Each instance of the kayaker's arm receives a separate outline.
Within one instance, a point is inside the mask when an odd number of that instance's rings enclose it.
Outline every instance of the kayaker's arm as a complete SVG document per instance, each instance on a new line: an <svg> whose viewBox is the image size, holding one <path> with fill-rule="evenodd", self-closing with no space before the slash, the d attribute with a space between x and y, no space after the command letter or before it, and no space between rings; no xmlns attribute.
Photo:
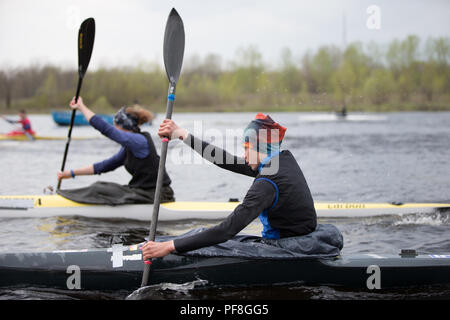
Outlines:
<svg viewBox="0 0 450 320"><path fill-rule="evenodd" d="M146 139L143 135L128 131L124 130L120 130L106 122L98 116L92 111L83 103L83 99L79 97L77 102L75 102L75 96L70 103L71 108L74 109L80 110L83 114L88 122L96 129L102 133L102 134L125 147L129 148L133 154L138 158L143 158L147 157L150 151Z"/></svg>
<svg viewBox="0 0 450 320"><path fill-rule="evenodd" d="M126 153L124 148L122 147L118 153L107 159L100 162L94 163L93 167L94 169L94 174L99 174L104 173L115 170L117 168L123 165L126 157Z"/></svg>
<svg viewBox="0 0 450 320"><path fill-rule="evenodd" d="M246 163L244 158L235 156L229 153L224 150L199 139L188 133L186 129L178 127L173 120L165 119L161 125L158 134L161 137L169 137L169 139L178 138L198 153L205 159L222 168L233 172L253 177L256 177L258 171L255 171Z"/></svg>
<svg viewBox="0 0 450 320"><path fill-rule="evenodd" d="M187 134L189 135L182 141L189 146L198 153L205 159L211 162L221 168L237 173L253 177L257 176L257 171L252 170L252 168L246 163L244 158L233 155L222 149L202 140L195 137L191 134Z"/></svg>
<svg viewBox="0 0 450 320"><path fill-rule="evenodd" d="M9 119L4 116L1 116L1 118L2 118L6 121L11 124L15 124L20 122L20 120L13 120Z"/></svg>
<svg viewBox="0 0 450 320"><path fill-rule="evenodd" d="M142 159L148 156L150 151L146 138L141 134L129 132L124 131L116 129L115 127L108 123L100 117L95 114L90 120L90 124L97 130L105 136L114 141L118 143L124 147L129 148L133 155L138 158Z"/></svg>
<svg viewBox="0 0 450 320"><path fill-rule="evenodd" d="M66 170L63 172L58 171L57 176L58 180L64 179L73 178L76 176L83 175L93 175L94 173L94 167L93 165L89 165L81 168L70 170Z"/></svg>
<svg viewBox="0 0 450 320"><path fill-rule="evenodd" d="M190 236L169 241L161 242L148 241L142 248L143 256L144 260L155 258L162 257L174 251L181 253L224 242L232 238L250 223L263 211L271 206L276 197L276 192L273 186L268 182L264 180L256 180L248 191L243 203L238 206L222 223L214 227L205 230L197 234Z"/></svg>
<svg viewBox="0 0 450 320"><path fill-rule="evenodd" d="M176 252L185 252L208 246L218 244L226 241L232 238L254 220L266 209L271 207L276 197L276 192L272 184L264 180L256 180L247 193L243 202L229 215L225 221L214 227L207 229L202 232L188 237L175 239L174 244Z"/></svg>
<svg viewBox="0 0 450 320"><path fill-rule="evenodd" d="M72 171L73 171L74 176L81 175L89 175L105 173L114 170L124 164L126 153L123 147L119 152L113 156L103 161L92 164L94 165L89 165L85 167L72 170L67 170L63 172L58 172L58 179L72 178Z"/></svg>
<svg viewBox="0 0 450 320"><path fill-rule="evenodd" d="M89 122L91 118L96 114L88 108L83 102L83 99L80 97L79 96L77 102L75 102L75 96L70 103L70 107L73 109L76 109L83 113L83 114L88 122Z"/></svg>

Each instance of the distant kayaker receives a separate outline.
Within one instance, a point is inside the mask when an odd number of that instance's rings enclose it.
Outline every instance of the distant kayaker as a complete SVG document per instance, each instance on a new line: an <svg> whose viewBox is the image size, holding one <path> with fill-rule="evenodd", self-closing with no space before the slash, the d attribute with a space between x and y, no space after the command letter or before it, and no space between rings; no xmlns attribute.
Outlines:
<svg viewBox="0 0 450 320"><path fill-rule="evenodd" d="M335 114L339 117L344 118L347 116L347 110L345 106L343 106L341 110Z"/></svg>
<svg viewBox="0 0 450 320"><path fill-rule="evenodd" d="M244 132L245 159L239 158L230 154L225 151L195 137L184 129L177 126L174 121L166 119L160 126L158 133L161 137L178 138L205 158L223 169L253 177L255 178L242 203L229 215L227 219L218 225L193 235L164 242L147 242L142 248L145 260L157 257L162 257L174 251L179 252L185 252L225 242L233 237L259 216L263 226L262 237L264 241L268 242L282 238L306 235L316 230L317 220L313 199L304 176L294 156L287 150L280 151L280 146L285 133L286 129L274 121L268 116L259 113L256 117L247 127Z"/></svg>
<svg viewBox="0 0 450 320"><path fill-rule="evenodd" d="M128 107L123 107L114 115L114 127L98 116L83 103L83 99L79 97L77 103L73 98L70 104L71 108L81 111L90 124L104 135L122 146L118 153L103 161L79 168L56 173L58 179L74 178L81 175L89 175L105 173L124 165L126 170L133 176L126 186L108 182L98 182L86 188L67 190L59 190L58 194L77 202L99 204L110 204L114 205L130 203L153 203L159 162L159 158L153 141L149 133L140 131L140 126L153 118L152 113L136 105ZM171 180L165 171L161 196L161 202L174 201L174 192L170 186Z"/></svg>
<svg viewBox="0 0 450 320"><path fill-rule="evenodd" d="M15 120L7 119L6 117L2 116L1 117L6 121L12 124L19 124L22 126L21 130L15 130L8 133L7 135L10 136L24 135L31 136L35 134L36 133L32 130L31 123L27 116L26 111L23 109L19 111L19 120Z"/></svg>

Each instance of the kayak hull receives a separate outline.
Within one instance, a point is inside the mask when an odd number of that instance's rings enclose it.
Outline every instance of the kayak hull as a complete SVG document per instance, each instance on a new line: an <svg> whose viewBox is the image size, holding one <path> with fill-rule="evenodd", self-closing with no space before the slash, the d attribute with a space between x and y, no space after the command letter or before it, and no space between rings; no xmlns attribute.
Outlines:
<svg viewBox="0 0 450 320"><path fill-rule="evenodd" d="M392 255L373 255L367 254L344 256L331 259L318 258L284 259L257 259L226 257L201 257L176 255L172 254L165 257L153 260L152 273L149 284L174 283L178 284L200 280L207 280L206 286L235 286L268 285L294 283L308 285L319 285L338 286L371 290L395 287L426 285L445 285L450 283L450 255L422 255L408 258ZM42 253L8 253L0 254L0 287L11 286L39 286L62 289L97 290L133 290L139 288L144 264L138 245L129 247L73 251L58 251Z"/></svg>
<svg viewBox="0 0 450 320"><path fill-rule="evenodd" d="M69 126L71 121L72 113L72 111L51 111L52 117L55 123L61 126ZM76 126L86 126L90 125L82 113L77 112L75 115L74 122L73 124ZM112 125L114 120L114 116L112 115L98 114L99 118L100 117L108 123Z"/></svg>
<svg viewBox="0 0 450 320"><path fill-rule="evenodd" d="M58 195L32 195L28 196L0 196L0 218L50 217L55 216L80 216L92 218L120 218L149 221L154 206L150 204L135 204L115 206L82 204L70 200ZM424 203L410 203L399 205L384 203L348 203L316 202L315 205L318 218L363 217L386 215L400 215L414 213L427 213L434 212L439 208L449 208L450 204ZM180 201L162 204L160 209L159 220L163 221L186 220L218 220L226 218L240 202L196 202Z"/></svg>
<svg viewBox="0 0 450 320"><path fill-rule="evenodd" d="M21 135L14 135L0 134L0 141L4 140L5 141L23 141L44 140L67 140L67 137L50 136L32 135L32 139L26 135L25 134ZM72 140L89 140L96 139L98 138L92 137L73 137Z"/></svg>

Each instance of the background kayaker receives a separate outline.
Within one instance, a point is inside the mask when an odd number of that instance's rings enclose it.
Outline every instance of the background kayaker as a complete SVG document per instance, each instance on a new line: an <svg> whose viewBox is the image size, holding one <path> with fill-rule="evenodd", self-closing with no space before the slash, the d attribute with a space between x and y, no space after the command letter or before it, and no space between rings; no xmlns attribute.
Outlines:
<svg viewBox="0 0 450 320"><path fill-rule="evenodd" d="M268 242L282 238L305 235L315 231L317 224L317 219L312 196L303 174L297 162L289 150L280 151L280 146L285 133L286 129L274 121L268 116L259 113L244 131L244 142L245 154L244 159L231 155L225 151L195 137L184 129L177 126L174 121L165 119L160 126L158 133L161 137L178 138L208 160L220 167L228 170L255 178L242 203L229 215L227 219L218 225L193 235L164 242L147 242L142 248L145 260L157 257L162 257L174 251L185 252L224 242L232 238L250 223L259 216L263 226L262 236L264 241Z"/></svg>
<svg viewBox="0 0 450 320"><path fill-rule="evenodd" d="M60 194L75 201L90 203L95 203L96 189L104 199L106 194L111 190L111 199L105 199L105 203L115 204L121 203L110 203L118 198L116 193L133 192L140 191L140 194L148 198L149 202L153 201L159 163L159 158L153 141L149 133L140 131L140 126L153 118L153 114L137 105L121 108L114 116L114 127L98 116L83 103L83 99L79 97L76 103L74 97L70 103L71 108L81 111L90 124L105 136L121 145L120 151L108 159L84 167L57 173L57 179L73 178L79 175L89 175L105 173L114 170L123 165L132 177L125 189L116 184L110 183L98 185L87 190L76 191L71 195L64 191ZM174 201L174 192L170 186L171 180L168 174L164 171L163 189L161 195L161 202ZM81 194L82 199L74 198L77 194ZM94 202L88 200L92 197Z"/></svg>
<svg viewBox="0 0 450 320"><path fill-rule="evenodd" d="M22 127L21 130L15 130L8 133L7 135L11 136L20 135L34 135L35 133L32 129L30 120L28 118L25 110L23 108L21 111L20 109L18 116L19 116L19 120L12 120L7 118L2 115L1 117L6 121L12 124L21 124Z"/></svg>

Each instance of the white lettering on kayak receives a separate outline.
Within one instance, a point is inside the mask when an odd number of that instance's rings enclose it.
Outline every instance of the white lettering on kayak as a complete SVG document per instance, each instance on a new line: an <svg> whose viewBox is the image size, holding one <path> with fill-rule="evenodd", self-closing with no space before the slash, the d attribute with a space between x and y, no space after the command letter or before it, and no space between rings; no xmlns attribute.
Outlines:
<svg viewBox="0 0 450 320"><path fill-rule="evenodd" d="M128 261L135 261L142 260L142 254L135 254L131 255L125 255L123 256L123 260Z"/></svg>
<svg viewBox="0 0 450 320"><path fill-rule="evenodd" d="M367 274L371 274L368 278L366 282L367 288L370 290L377 289L381 289L381 271L379 266L375 265L369 265L366 271Z"/></svg>

